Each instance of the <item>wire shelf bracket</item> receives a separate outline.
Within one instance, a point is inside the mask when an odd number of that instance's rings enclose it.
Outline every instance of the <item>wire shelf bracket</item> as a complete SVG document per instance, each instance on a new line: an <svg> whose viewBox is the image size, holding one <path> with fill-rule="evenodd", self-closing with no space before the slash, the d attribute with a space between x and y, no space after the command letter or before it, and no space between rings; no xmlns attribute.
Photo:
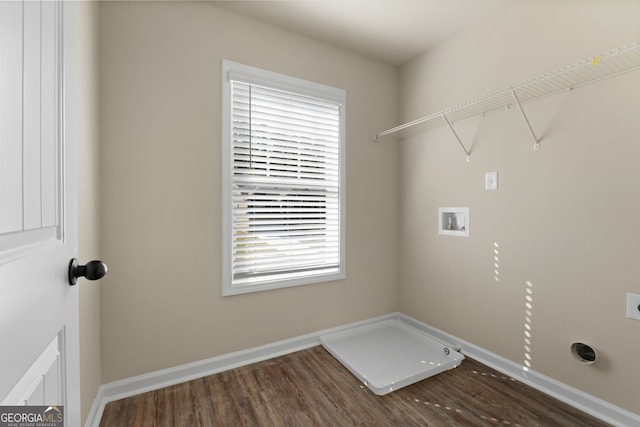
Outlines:
<svg viewBox="0 0 640 427"><path fill-rule="evenodd" d="M531 136L533 139L534 143L533 147L534 151L538 151L540 147L540 141L536 136L533 130L525 112L517 95L515 89L513 89L512 94L515 102L523 118Z"/></svg>
<svg viewBox="0 0 640 427"><path fill-rule="evenodd" d="M470 160L470 157L471 151L467 149L454 129L452 125L448 119L447 120L446 114L442 113L442 118L458 142L460 146L465 153L467 162L471 161Z"/></svg>
<svg viewBox="0 0 640 427"><path fill-rule="evenodd" d="M531 136L534 141L534 152L540 149L540 139L536 136L522 104L581 87L629 72L640 69L640 41L635 41L626 45L578 62L560 69L536 77L465 103L400 125L371 135L374 141L389 137L405 139L425 130L445 125L449 128L469 159L471 152L464 145L452 126L457 122L516 107L518 108Z"/></svg>

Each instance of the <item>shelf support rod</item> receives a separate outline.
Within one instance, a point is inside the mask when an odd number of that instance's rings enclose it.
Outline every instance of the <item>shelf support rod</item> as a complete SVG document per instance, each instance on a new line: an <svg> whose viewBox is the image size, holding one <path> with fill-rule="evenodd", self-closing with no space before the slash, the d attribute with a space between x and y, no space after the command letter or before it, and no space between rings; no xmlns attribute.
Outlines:
<svg viewBox="0 0 640 427"><path fill-rule="evenodd" d="M464 145L456 132L447 118L445 113L444 112L441 116L454 136L465 153L467 162L471 161L470 160L470 152Z"/></svg>
<svg viewBox="0 0 640 427"><path fill-rule="evenodd" d="M533 147L534 151L538 151L540 147L539 141L534 132L529 121L517 96L515 89L511 90L515 102L523 118L532 137L534 141L534 145Z"/></svg>

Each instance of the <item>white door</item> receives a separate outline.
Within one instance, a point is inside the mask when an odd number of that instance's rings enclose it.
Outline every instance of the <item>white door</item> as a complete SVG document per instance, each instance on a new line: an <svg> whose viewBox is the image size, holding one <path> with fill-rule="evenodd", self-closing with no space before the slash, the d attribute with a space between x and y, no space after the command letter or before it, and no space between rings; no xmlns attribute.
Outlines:
<svg viewBox="0 0 640 427"><path fill-rule="evenodd" d="M75 17L73 2L31 1L0 1L0 405L64 405L64 416L67 427L80 425L79 374L78 287L68 285L67 274L69 261L76 256L77 247L76 204L76 169L74 109L74 53L73 48Z"/></svg>

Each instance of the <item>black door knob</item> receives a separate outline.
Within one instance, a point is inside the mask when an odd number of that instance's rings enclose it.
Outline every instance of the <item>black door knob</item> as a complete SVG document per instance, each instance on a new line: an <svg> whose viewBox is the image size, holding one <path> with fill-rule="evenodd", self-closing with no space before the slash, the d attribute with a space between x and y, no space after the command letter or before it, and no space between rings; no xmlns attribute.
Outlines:
<svg viewBox="0 0 640 427"><path fill-rule="evenodd" d="M96 260L91 261L84 265L78 265L77 259L73 258L69 264L68 275L69 285L72 286L76 285L78 277L84 277L88 280L97 280L103 277L107 272L107 266L102 261Z"/></svg>

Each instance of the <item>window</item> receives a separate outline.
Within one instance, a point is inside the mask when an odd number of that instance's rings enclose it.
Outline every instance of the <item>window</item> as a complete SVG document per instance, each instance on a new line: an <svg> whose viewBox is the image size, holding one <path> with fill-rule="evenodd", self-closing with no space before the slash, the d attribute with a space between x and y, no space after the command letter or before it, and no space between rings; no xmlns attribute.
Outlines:
<svg viewBox="0 0 640 427"><path fill-rule="evenodd" d="M344 167L345 91L227 61L223 61L223 241L223 296L345 278L344 227Z"/></svg>

